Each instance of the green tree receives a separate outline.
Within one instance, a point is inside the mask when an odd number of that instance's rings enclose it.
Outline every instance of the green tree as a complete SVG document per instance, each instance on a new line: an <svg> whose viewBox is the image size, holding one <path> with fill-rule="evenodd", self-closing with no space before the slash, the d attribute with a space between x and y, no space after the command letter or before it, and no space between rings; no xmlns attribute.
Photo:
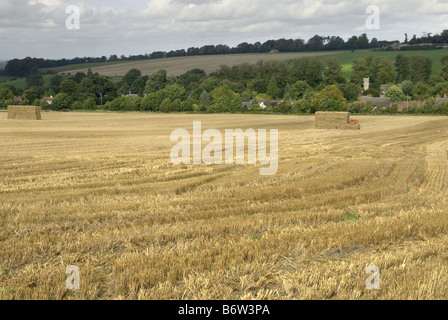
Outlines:
<svg viewBox="0 0 448 320"><path fill-rule="evenodd" d="M342 91L335 85L329 85L316 94L315 95L311 102L311 107L312 111L340 111L344 110L346 102Z"/></svg>
<svg viewBox="0 0 448 320"><path fill-rule="evenodd" d="M448 56L447 54L447 59L442 59L442 68L440 72L440 76L446 81L448 81Z"/></svg>
<svg viewBox="0 0 448 320"><path fill-rule="evenodd" d="M210 94L213 99L214 106L213 110L217 112L236 112L241 110L241 96L238 94L233 92L227 85L223 85L214 89ZM207 109L210 110L210 107Z"/></svg>
<svg viewBox="0 0 448 320"><path fill-rule="evenodd" d="M289 101L285 101L287 100L283 101L280 104L274 108L274 111L277 112L281 113L286 114L292 113L293 108L293 104Z"/></svg>
<svg viewBox="0 0 448 320"><path fill-rule="evenodd" d="M325 77L328 84L338 84L343 83L345 82L345 78L342 71L342 66L338 58L328 58L326 61L324 72Z"/></svg>
<svg viewBox="0 0 448 320"><path fill-rule="evenodd" d="M200 84L206 77L207 75L205 71L201 69L196 68L185 73L180 76L179 77L180 82L186 89L187 90L192 90L195 86Z"/></svg>
<svg viewBox="0 0 448 320"><path fill-rule="evenodd" d="M443 83L439 83L432 88L432 90L431 94L434 96L443 96L448 95L448 82L441 82Z"/></svg>
<svg viewBox="0 0 448 320"><path fill-rule="evenodd" d="M297 100L293 106L291 112L295 114L307 114L311 113L311 108L310 104L311 104L309 100L305 99L300 99L302 100Z"/></svg>
<svg viewBox="0 0 448 320"><path fill-rule="evenodd" d="M204 89L208 92L212 92L213 90L221 85L221 82L217 77L211 76L203 80L201 84L200 83L200 87Z"/></svg>
<svg viewBox="0 0 448 320"><path fill-rule="evenodd" d="M97 106L97 103L95 98L91 97L92 98L89 98L84 101L83 108L85 110L95 110Z"/></svg>
<svg viewBox="0 0 448 320"><path fill-rule="evenodd" d="M43 96L46 97L50 97L55 95L55 91L54 93L53 89L50 88L46 90Z"/></svg>
<svg viewBox="0 0 448 320"><path fill-rule="evenodd" d="M64 93L68 95L73 98L77 95L79 91L79 87L78 83L73 80L66 79L61 82L59 86L59 91L60 93Z"/></svg>
<svg viewBox="0 0 448 320"><path fill-rule="evenodd" d="M177 112L181 112L183 111L182 106L182 100L178 98L176 99L172 102L172 107L173 111Z"/></svg>
<svg viewBox="0 0 448 320"><path fill-rule="evenodd" d="M230 112L234 113L240 111L241 109L241 98L239 94L231 92L228 92L230 93L221 96L217 101L215 105L217 113L218 112Z"/></svg>
<svg viewBox="0 0 448 320"><path fill-rule="evenodd" d="M301 81L297 81L292 87L292 88L294 95L295 98L300 99L304 98L305 92L308 90L312 90L312 88L306 81L302 80Z"/></svg>
<svg viewBox="0 0 448 320"><path fill-rule="evenodd" d="M294 83L303 80L307 82L310 86L314 87L320 84L323 80L323 66L321 62L315 58L304 57L295 60L289 70L289 82Z"/></svg>
<svg viewBox="0 0 448 320"><path fill-rule="evenodd" d="M289 101L294 100L294 94L290 85L287 83L284 89L283 98L284 101L291 102Z"/></svg>
<svg viewBox="0 0 448 320"><path fill-rule="evenodd" d="M159 90L164 89L167 84L167 71L162 69L161 69L156 72L150 75L149 78L146 83L145 89L145 93L150 93L155 92Z"/></svg>
<svg viewBox="0 0 448 320"><path fill-rule="evenodd" d="M142 97L134 97L136 98L132 98L130 102L130 111L140 111L141 107Z"/></svg>
<svg viewBox="0 0 448 320"><path fill-rule="evenodd" d="M404 95L404 94L401 88L397 86L392 86L388 88L385 94L385 96L391 98L393 102L398 102L402 100Z"/></svg>
<svg viewBox="0 0 448 320"><path fill-rule="evenodd" d="M395 62L395 66L397 74L396 80L397 82L401 82L405 80L409 80L410 78L410 58L404 55L400 54L396 56Z"/></svg>
<svg viewBox="0 0 448 320"><path fill-rule="evenodd" d="M323 66L321 62L315 58L309 58L309 59L305 74L305 79L310 86L314 87L322 83L323 79Z"/></svg>
<svg viewBox="0 0 448 320"><path fill-rule="evenodd" d="M412 96L415 98L420 100L425 99L430 97L430 87L425 83L421 81L415 83Z"/></svg>
<svg viewBox="0 0 448 320"><path fill-rule="evenodd" d="M13 99L6 99L8 100L4 100L3 103L3 107L5 108L10 105L14 105L15 104Z"/></svg>
<svg viewBox="0 0 448 320"><path fill-rule="evenodd" d="M56 74L50 78L50 87L56 89L54 88L58 88L64 79L63 76Z"/></svg>
<svg viewBox="0 0 448 320"><path fill-rule="evenodd" d="M248 89L246 89L246 90L242 92L241 97L242 97L242 101L250 101L252 99L253 95L253 93Z"/></svg>
<svg viewBox="0 0 448 320"><path fill-rule="evenodd" d="M82 72L77 72L73 78L73 80L79 84L85 77L86 79L86 74Z"/></svg>
<svg viewBox="0 0 448 320"><path fill-rule="evenodd" d="M172 100L169 98L165 98L160 105L160 111L163 112L168 113L174 111Z"/></svg>
<svg viewBox="0 0 448 320"><path fill-rule="evenodd" d="M8 100L9 99L13 99L14 95L13 91L9 88L4 87L6 88L0 88L0 101Z"/></svg>
<svg viewBox="0 0 448 320"><path fill-rule="evenodd" d="M267 93L272 99L274 99L278 98L280 94L280 89L278 88L277 79L276 81L275 77L272 77L268 85L266 94Z"/></svg>
<svg viewBox="0 0 448 320"><path fill-rule="evenodd" d="M70 109L71 106L73 101L71 97L68 94L64 93L60 93L56 95L56 96L53 100L53 102L51 106L53 110L59 111L60 110Z"/></svg>
<svg viewBox="0 0 448 320"><path fill-rule="evenodd" d="M131 99L127 97L123 96L121 97L115 98L115 99L111 101L108 105L108 110L113 111L130 111L131 107Z"/></svg>
<svg viewBox="0 0 448 320"><path fill-rule="evenodd" d="M351 83L346 83L344 84L339 84L338 87L342 92L344 97L348 102L352 102L358 100L358 98L362 91L362 88L358 85Z"/></svg>
<svg viewBox="0 0 448 320"><path fill-rule="evenodd" d="M400 85L401 88L404 94L410 96L412 95L414 88L414 86L413 82L409 80L404 80Z"/></svg>
<svg viewBox="0 0 448 320"><path fill-rule="evenodd" d="M141 77L141 71L137 69L132 69L128 71L123 78L122 83L124 83L130 86L140 77Z"/></svg>
<svg viewBox="0 0 448 320"><path fill-rule="evenodd" d="M186 99L188 100L182 101L182 106L181 104L182 111L189 112L187 111L192 111L194 110L193 105L193 101L190 99Z"/></svg>
<svg viewBox="0 0 448 320"><path fill-rule="evenodd" d="M141 111L159 111L159 107L162 101L160 95L154 92L148 94L142 99L141 106Z"/></svg>
<svg viewBox="0 0 448 320"><path fill-rule="evenodd" d="M379 84L383 84L394 83L395 81L395 75L394 77L392 66L388 58L384 57L378 59L376 63L376 67L375 82Z"/></svg>
<svg viewBox="0 0 448 320"><path fill-rule="evenodd" d="M83 109L83 103L79 101L76 101L72 103L71 108L73 110L79 110Z"/></svg>
<svg viewBox="0 0 448 320"><path fill-rule="evenodd" d="M44 80L42 76L43 75L37 74L36 75L32 75L26 78L26 83L28 87L42 87L44 84Z"/></svg>
<svg viewBox="0 0 448 320"><path fill-rule="evenodd" d="M360 58L353 60L351 82L359 85L363 85L364 81L364 78L367 78L372 76L370 70L367 60L363 58Z"/></svg>
<svg viewBox="0 0 448 320"><path fill-rule="evenodd" d="M129 88L129 90L133 93L140 95L140 96L143 95L145 89L146 83L149 78L148 76L144 76L135 80Z"/></svg>
<svg viewBox="0 0 448 320"><path fill-rule="evenodd" d="M201 108L202 109L204 110L211 105L211 102L210 97L207 92L208 91L204 90L203 91L200 97L200 101L199 104Z"/></svg>
<svg viewBox="0 0 448 320"><path fill-rule="evenodd" d="M171 85L167 85L163 90L164 95L165 99L166 97L170 98L171 102L177 99L183 100L187 98L187 93L185 89L182 85L177 84L173 84Z"/></svg>
<svg viewBox="0 0 448 320"><path fill-rule="evenodd" d="M113 100L117 95L117 88L115 84L111 80L109 77L101 76L96 74L90 76L83 79L79 85L80 96L79 98L83 100L89 97L94 97L99 98L103 97L103 100L106 96Z"/></svg>
<svg viewBox="0 0 448 320"><path fill-rule="evenodd" d="M411 80L414 82L423 81L427 81L429 78L432 72L432 60L423 56L412 56L411 59Z"/></svg>
<svg viewBox="0 0 448 320"><path fill-rule="evenodd" d="M24 91L23 96L22 98L25 104L32 104L33 102L41 97L39 88L34 86L33 86Z"/></svg>

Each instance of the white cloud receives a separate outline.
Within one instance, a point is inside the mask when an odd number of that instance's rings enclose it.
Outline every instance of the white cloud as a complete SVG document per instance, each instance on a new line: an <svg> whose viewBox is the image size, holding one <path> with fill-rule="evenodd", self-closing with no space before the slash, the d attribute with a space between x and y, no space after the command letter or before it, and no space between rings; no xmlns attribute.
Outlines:
<svg viewBox="0 0 448 320"><path fill-rule="evenodd" d="M448 1L426 0L393 1L383 0L274 0L136 0L132 1L82 0L73 1L65 0L0 0L0 54L0 58L8 58L30 56L54 58L81 56L97 56L115 54L138 54L161 50L167 50L222 43L234 46L241 42L252 42L278 38L299 38L308 39L316 34L324 35L339 35L345 38L365 32L371 37L390 40L404 38L404 33L421 35L423 31L436 33L447 27ZM381 29L377 31L365 30L364 24L367 17L364 10L371 4L377 5L381 10ZM65 9L70 3L80 6L81 16L81 29L69 31L65 27L66 14Z"/></svg>

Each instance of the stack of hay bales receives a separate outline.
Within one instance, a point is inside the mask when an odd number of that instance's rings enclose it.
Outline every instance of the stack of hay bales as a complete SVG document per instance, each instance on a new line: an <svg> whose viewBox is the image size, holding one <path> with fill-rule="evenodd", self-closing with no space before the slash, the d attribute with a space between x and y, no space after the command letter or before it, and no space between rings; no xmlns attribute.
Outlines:
<svg viewBox="0 0 448 320"><path fill-rule="evenodd" d="M41 120L41 107L31 106L8 106L8 119L27 120Z"/></svg>
<svg viewBox="0 0 448 320"><path fill-rule="evenodd" d="M356 123L350 123L350 112L315 112L315 129L343 129L360 130L360 124Z"/></svg>

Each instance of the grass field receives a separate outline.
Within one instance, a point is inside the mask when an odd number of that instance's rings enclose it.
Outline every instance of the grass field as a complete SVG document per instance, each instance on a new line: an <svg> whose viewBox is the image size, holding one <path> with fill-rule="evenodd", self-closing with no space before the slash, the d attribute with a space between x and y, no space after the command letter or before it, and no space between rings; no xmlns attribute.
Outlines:
<svg viewBox="0 0 448 320"><path fill-rule="evenodd" d="M448 117L359 116L361 131L314 130L314 117L250 115L197 115L126 113L43 113L43 121L14 121L6 119L6 113L0 113L0 283L0 299L446 299L448 295L448 223L447 180ZM260 176L258 165L173 165L170 161L170 133L177 128L191 129L193 120L201 120L203 128L230 129L234 128L279 129L279 170L275 176ZM71 264L80 268L81 290L70 291L65 288L66 269ZM366 268L371 264L380 268L380 290L366 290Z"/></svg>
<svg viewBox="0 0 448 320"><path fill-rule="evenodd" d="M11 77L6 77L0 78L0 88L10 85L15 86L13 87L24 89L28 88L28 86L25 78L17 78L11 81ZM43 75L44 83L44 87L50 87L50 79L55 75ZM68 78L70 76L66 75L63 75L64 78Z"/></svg>
<svg viewBox="0 0 448 320"><path fill-rule="evenodd" d="M441 59L444 55L448 55L448 49L441 49L439 50L432 50L424 51L426 50L412 51L377 51L361 50L357 50L353 52L347 51L332 53L331 55L320 58L323 61L329 57L334 57L338 58L343 66L343 71L345 75L347 80L349 80L351 76L352 72L352 63L354 59L361 58L370 53L376 58L387 57L391 62L393 64L397 55L400 54L407 56L418 55L424 56L433 60L433 74L438 74L442 68Z"/></svg>

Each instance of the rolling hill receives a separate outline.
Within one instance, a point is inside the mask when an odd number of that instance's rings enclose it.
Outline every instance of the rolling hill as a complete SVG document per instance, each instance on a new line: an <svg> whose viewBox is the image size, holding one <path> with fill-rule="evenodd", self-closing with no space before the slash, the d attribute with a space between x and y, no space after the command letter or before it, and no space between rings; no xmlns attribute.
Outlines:
<svg viewBox="0 0 448 320"><path fill-rule="evenodd" d="M97 72L102 75L109 76L123 76L131 69L135 68L139 70L144 74L150 74L162 69L167 70L168 74L177 76L196 68L202 69L208 73L218 70L221 65L227 65L231 66L246 63L255 63L260 60L266 61L270 60L285 61L307 56L321 56L334 54L334 52L315 52L311 53L280 53L258 54L238 54L179 57L160 59L129 61L118 63L107 63L85 64L73 66L68 66L60 68L54 68L51 70L61 73L66 73L87 72L90 67L93 72ZM48 70L43 69L44 72Z"/></svg>

